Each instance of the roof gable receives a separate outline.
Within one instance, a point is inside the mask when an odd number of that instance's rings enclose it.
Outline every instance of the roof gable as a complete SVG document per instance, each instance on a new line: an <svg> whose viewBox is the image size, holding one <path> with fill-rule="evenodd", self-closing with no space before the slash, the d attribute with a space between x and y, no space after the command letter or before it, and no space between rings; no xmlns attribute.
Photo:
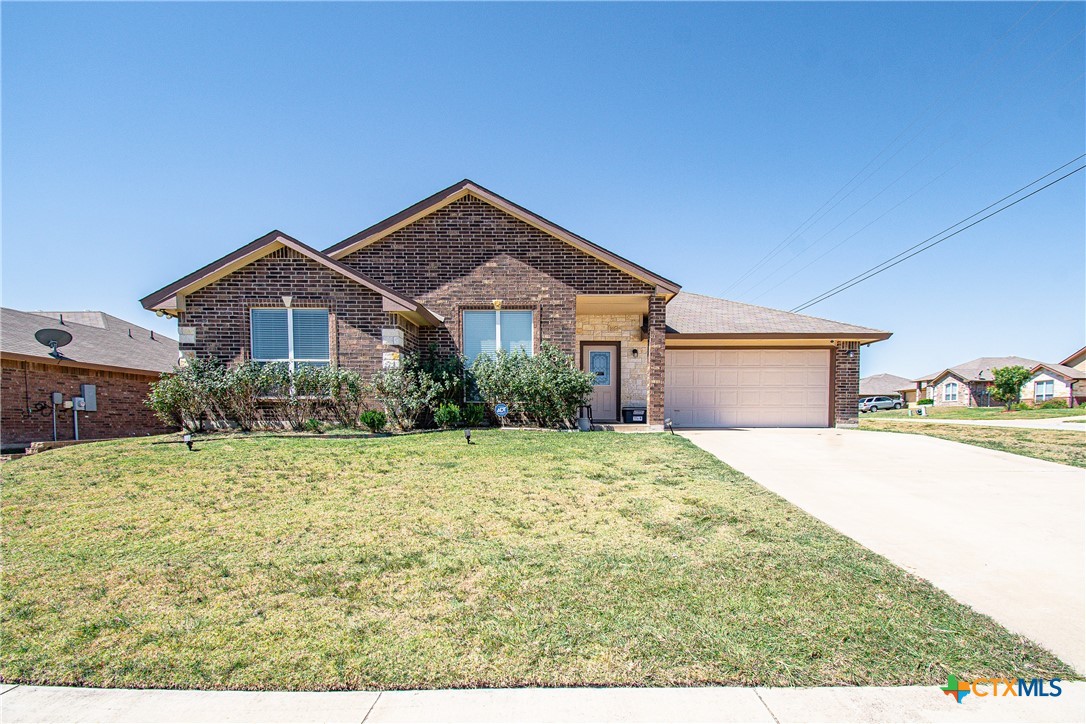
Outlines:
<svg viewBox="0 0 1086 724"><path fill-rule="evenodd" d="M948 372L953 372L961 379L967 381L992 381L993 377L991 370L1011 366L1021 366L1029 369L1038 364L1037 360L1012 356L1003 357L982 357L950 367L933 374L918 378L914 381L921 382L936 380Z"/></svg>
<svg viewBox="0 0 1086 724"><path fill-rule="evenodd" d="M148 310L173 310L178 308L177 296L189 294L281 248L288 248L347 278L380 294L386 301L386 310L414 313L431 324L441 320L416 301L350 268L278 230L274 230L221 258L143 298L140 303Z"/></svg>
<svg viewBox="0 0 1086 724"><path fill-rule="evenodd" d="M667 293L678 293L679 285L603 248L511 201L469 180L465 179L369 227L326 249L324 253L334 259L340 259L382 239L392 233L466 196L471 195L520 220L632 276L660 287Z"/></svg>
<svg viewBox="0 0 1086 724"><path fill-rule="evenodd" d="M1074 367L1086 360L1086 345L1066 358L1061 360L1059 364Z"/></svg>
<svg viewBox="0 0 1086 724"><path fill-rule="evenodd" d="M1086 379L1086 372L1077 369L1063 364L1043 363L1039 363L1030 370L1032 375L1036 376L1041 369L1045 370L1067 379L1077 380Z"/></svg>

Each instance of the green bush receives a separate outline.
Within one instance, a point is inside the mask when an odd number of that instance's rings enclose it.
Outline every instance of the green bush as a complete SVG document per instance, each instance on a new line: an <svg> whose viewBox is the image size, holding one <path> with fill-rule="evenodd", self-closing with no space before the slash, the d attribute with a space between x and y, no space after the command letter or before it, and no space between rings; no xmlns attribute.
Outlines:
<svg viewBox="0 0 1086 724"><path fill-rule="evenodd" d="M387 423L387 417L384 412L377 410L364 410L359 417L359 422L373 433L378 433L386 427Z"/></svg>
<svg viewBox="0 0 1086 724"><path fill-rule="evenodd" d="M488 406L502 402L508 404L511 421L543 427L568 426L576 419L579 409L592 396L593 376L576 368L571 357L549 343L542 343L539 354L532 356L520 350L511 354L501 351L495 356L479 356L471 368L471 374L480 397Z"/></svg>
<svg viewBox="0 0 1086 724"><path fill-rule="evenodd" d="M357 371L331 367L332 371L329 376L329 409L336 422L343 427L355 427L362 412L367 409L366 398L367 392L364 378Z"/></svg>
<svg viewBox="0 0 1086 724"><path fill-rule="evenodd" d="M381 370L372 376L370 386L371 394L383 408L392 422L401 430L411 430L418 426L420 419L433 414L443 401L448 400L462 384L461 380L446 369L439 369L435 372L433 367L424 362L416 355L409 354L402 356L400 367Z"/></svg>
<svg viewBox="0 0 1086 724"><path fill-rule="evenodd" d="M1067 401L1060 399L1050 399L1036 406L1040 409L1061 409L1068 407Z"/></svg>
<svg viewBox="0 0 1086 724"><path fill-rule="evenodd" d="M302 428L305 432L323 433L323 423L319 420L315 418L309 418L303 423Z"/></svg>
<svg viewBox="0 0 1086 724"><path fill-rule="evenodd" d="M461 410L459 406L451 402L447 402L440 405L434 414L434 421L437 426L443 428L450 428L455 427L461 423Z"/></svg>
<svg viewBox="0 0 1086 724"><path fill-rule="evenodd" d="M934 405L934 400L931 398L924 398L917 401L917 405Z"/></svg>
<svg viewBox="0 0 1086 724"><path fill-rule="evenodd" d="M215 421L220 415L219 393L223 368L221 364L213 360L188 359L171 373L164 373L157 382L152 383L145 404L167 425L182 427L191 432L202 430L206 421Z"/></svg>
<svg viewBox="0 0 1086 724"><path fill-rule="evenodd" d="M477 427L481 426L485 418L485 409L483 405L479 404L466 404L462 411L462 420L463 424L469 427Z"/></svg>

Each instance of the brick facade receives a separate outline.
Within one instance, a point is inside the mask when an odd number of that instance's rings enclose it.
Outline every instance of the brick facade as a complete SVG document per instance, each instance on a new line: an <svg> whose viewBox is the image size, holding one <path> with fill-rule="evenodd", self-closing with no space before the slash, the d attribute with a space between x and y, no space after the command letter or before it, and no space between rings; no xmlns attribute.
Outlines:
<svg viewBox="0 0 1086 724"><path fill-rule="evenodd" d="M80 384L96 385L97 412L79 412L79 431L81 439L98 439L169 433L170 428L162 424L144 404L150 383L158 379L159 375L145 375L87 369L43 363L9 360L2 360L2 395L0 402L0 431L4 446L52 439L52 417L51 392L62 392L66 401L80 395ZM57 439L74 440L73 411L57 407Z"/></svg>
<svg viewBox="0 0 1086 724"><path fill-rule="evenodd" d="M833 365L832 369L834 418L833 423L836 427L857 427L859 423L858 407L856 402L859 392L860 345L856 342L839 342L832 355Z"/></svg>
<svg viewBox="0 0 1086 724"><path fill-rule="evenodd" d="M418 340L422 350L434 342L445 355L461 349L461 312L466 309L492 308L492 300L502 299L502 310L529 309L536 311L536 347L544 339L571 355L576 354L576 295L581 294L653 294L654 287L579 250L473 196L469 195L433 212L378 241L340 259L342 263L418 301L446 319L442 327L421 327Z"/></svg>
<svg viewBox="0 0 1086 724"><path fill-rule="evenodd" d="M181 352L203 358L216 358L225 363L237 363L251 357L249 310L254 307L284 308L283 296L291 296L291 307L325 308L329 310L329 342L331 358L344 367L366 371L381 369L383 352L392 350L382 345L382 330L388 320L379 294L288 248L281 248L188 295L178 325L196 329L196 342L180 342Z"/></svg>

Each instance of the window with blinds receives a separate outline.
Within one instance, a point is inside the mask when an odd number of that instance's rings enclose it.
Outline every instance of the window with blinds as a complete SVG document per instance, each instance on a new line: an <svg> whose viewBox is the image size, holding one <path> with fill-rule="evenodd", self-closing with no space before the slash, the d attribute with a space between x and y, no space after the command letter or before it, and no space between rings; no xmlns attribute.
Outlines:
<svg viewBox="0 0 1086 724"><path fill-rule="evenodd" d="M250 310L251 318L251 352L253 361L268 362L287 362L293 371L297 366L327 366L330 362L329 323L329 313L327 309L311 309L255 308Z"/></svg>
<svg viewBox="0 0 1086 724"><path fill-rule="evenodd" d="M533 351L534 317L533 312L518 310L496 310L492 311L463 311L463 353L469 366L480 355L493 355L500 349L510 353L520 350L530 355Z"/></svg>

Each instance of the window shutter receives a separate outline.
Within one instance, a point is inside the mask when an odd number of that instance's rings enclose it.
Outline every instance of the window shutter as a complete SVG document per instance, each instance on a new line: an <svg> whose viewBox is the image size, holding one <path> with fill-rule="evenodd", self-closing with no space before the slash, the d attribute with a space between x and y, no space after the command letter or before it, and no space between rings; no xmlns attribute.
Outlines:
<svg viewBox="0 0 1086 724"><path fill-rule="evenodd" d="M501 311L501 346L507 352L523 351L530 355L533 351L533 313L529 311Z"/></svg>
<svg viewBox="0 0 1086 724"><path fill-rule="evenodd" d="M251 309L251 331L252 353L253 359L274 360L286 360L289 353L288 348L287 309Z"/></svg>
<svg viewBox="0 0 1086 724"><path fill-rule="evenodd" d="M496 332L496 314L492 311L464 311L463 316L463 353L469 365L481 354L494 355L497 349Z"/></svg>
<svg viewBox="0 0 1086 724"><path fill-rule="evenodd" d="M294 359L301 359L324 360L329 358L329 314L327 309L293 309Z"/></svg>

